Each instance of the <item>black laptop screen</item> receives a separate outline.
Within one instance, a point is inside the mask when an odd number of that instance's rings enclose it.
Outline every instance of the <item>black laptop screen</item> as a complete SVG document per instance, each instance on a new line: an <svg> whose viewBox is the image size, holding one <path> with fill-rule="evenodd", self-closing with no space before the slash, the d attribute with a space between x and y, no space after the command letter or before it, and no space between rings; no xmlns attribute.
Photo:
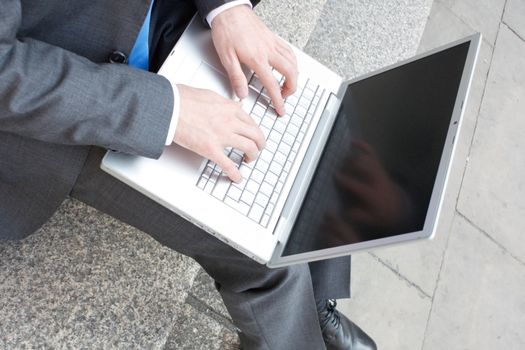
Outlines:
<svg viewBox="0 0 525 350"><path fill-rule="evenodd" d="M290 255L397 235L422 230L444 146L470 42L467 42L349 85L325 148L283 254Z"/></svg>

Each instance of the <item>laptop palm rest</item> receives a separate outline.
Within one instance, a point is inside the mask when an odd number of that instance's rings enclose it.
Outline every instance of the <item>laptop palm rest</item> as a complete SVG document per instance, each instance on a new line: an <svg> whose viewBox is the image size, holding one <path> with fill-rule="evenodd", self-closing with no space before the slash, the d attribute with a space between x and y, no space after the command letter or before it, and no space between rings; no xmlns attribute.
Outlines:
<svg viewBox="0 0 525 350"><path fill-rule="evenodd" d="M205 61L201 61L199 66L196 70L191 80L191 86L198 88L211 90L228 99L232 99L234 96L228 77L223 74L223 72L213 67L206 62Z"/></svg>

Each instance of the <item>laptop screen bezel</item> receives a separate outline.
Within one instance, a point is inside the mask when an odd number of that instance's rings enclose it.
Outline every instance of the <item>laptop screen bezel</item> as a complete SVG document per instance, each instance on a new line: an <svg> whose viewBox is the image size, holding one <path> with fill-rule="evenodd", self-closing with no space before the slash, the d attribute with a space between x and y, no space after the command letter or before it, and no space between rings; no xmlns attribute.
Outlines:
<svg viewBox="0 0 525 350"><path fill-rule="evenodd" d="M307 252L283 256L291 229L290 225L287 233L281 236L273 255L267 265L271 267L276 267L343 256L359 251L422 239L429 239L433 237L436 231L438 218L440 214L446 186L456 145L455 138L460 129L466 101L471 84L473 73L479 50L481 39L481 34L477 33L397 63L357 78L344 81L338 94L339 99L342 99L347 88L352 84L432 55L463 43L470 42L448 130L443 150L424 223L422 230L393 236ZM308 166L316 167L317 163ZM334 110L336 116L339 110Z"/></svg>

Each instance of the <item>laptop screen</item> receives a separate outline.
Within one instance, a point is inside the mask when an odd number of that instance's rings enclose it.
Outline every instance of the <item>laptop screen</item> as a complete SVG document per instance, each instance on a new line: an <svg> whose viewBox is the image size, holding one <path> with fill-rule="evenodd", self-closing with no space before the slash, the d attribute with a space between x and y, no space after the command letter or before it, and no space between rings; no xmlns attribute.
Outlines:
<svg viewBox="0 0 525 350"><path fill-rule="evenodd" d="M329 137L284 251L284 256L393 236L422 230L449 127L458 90L470 43L466 42L456 46L359 81L349 85Z"/></svg>

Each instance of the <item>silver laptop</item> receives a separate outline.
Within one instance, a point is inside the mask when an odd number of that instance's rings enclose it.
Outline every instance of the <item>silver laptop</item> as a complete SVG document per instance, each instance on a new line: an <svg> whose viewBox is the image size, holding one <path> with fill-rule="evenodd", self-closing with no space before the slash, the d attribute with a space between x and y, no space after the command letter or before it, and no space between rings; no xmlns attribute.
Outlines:
<svg viewBox="0 0 525 350"><path fill-rule="evenodd" d="M243 163L243 154L235 149L224 149L225 153L238 165L244 181L240 184L232 183L214 163L176 145L168 146L158 160L109 151L101 162L102 169L205 230L258 262L274 267L347 255L359 250L433 237L454 151L454 140L458 132L480 44L480 33L432 51L348 82L304 53L294 48L300 72L297 92L286 99L287 115L278 118L265 91L255 74L246 70L250 94L243 102L243 107L260 126L267 139L266 147L252 164ZM227 76L214 49L210 33L199 20L193 19L158 73L172 78L179 83L212 90L228 98L235 98ZM275 78L282 82L282 76L274 71Z"/></svg>

